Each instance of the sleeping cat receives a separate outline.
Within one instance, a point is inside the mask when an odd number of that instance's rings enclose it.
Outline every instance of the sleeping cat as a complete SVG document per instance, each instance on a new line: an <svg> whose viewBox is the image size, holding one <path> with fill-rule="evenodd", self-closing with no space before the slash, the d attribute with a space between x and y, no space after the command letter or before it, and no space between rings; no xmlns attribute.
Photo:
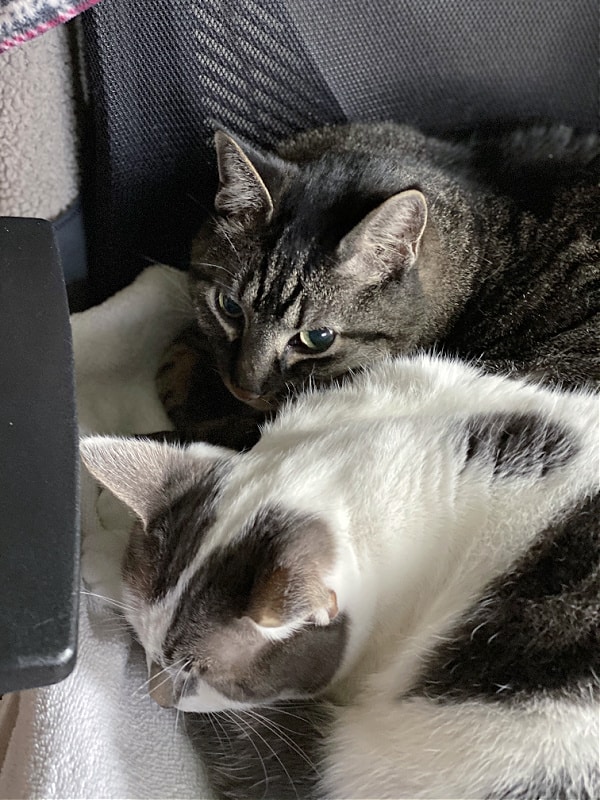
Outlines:
<svg viewBox="0 0 600 800"><path fill-rule="evenodd" d="M600 796L600 506L599 397L582 391L561 391L482 372L458 362L423 356L381 360L340 386L307 392L285 405L251 452L239 453L198 442L185 448L149 441L93 436L82 441L81 454L90 471L138 515L122 568L126 617L146 651L155 700L185 711L206 712L192 721L214 785L226 797L445 798L596 798Z"/></svg>
<svg viewBox="0 0 600 800"><path fill-rule="evenodd" d="M550 384L597 385L600 378L600 139L596 134L580 135L563 126L535 125L501 134L482 133L457 141L430 138L405 125L376 123L332 127L305 133L281 145L276 154L263 154L221 131L215 137L220 183L215 201L216 215L207 222L193 246L189 284L198 322L169 348L157 378L161 397L177 429L235 446L239 435L251 444L257 438L250 408L273 411L285 396L308 382L323 383L387 356L431 348L481 362L488 370L531 374ZM221 417L220 432L200 422Z"/></svg>

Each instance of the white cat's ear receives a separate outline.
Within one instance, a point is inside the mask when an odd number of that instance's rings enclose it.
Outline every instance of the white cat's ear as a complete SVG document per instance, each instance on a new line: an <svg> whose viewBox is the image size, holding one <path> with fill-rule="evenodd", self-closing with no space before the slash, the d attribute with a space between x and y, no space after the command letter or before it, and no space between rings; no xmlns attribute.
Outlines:
<svg viewBox="0 0 600 800"><path fill-rule="evenodd" d="M423 194L414 188L393 195L372 211L345 236L339 244L337 253L339 261L338 273L365 283L377 283L391 274L411 267L417 260L420 245L427 222L427 203Z"/></svg>
<svg viewBox="0 0 600 800"><path fill-rule="evenodd" d="M80 451L83 462L95 478L134 511L146 527L155 514L169 502L172 497L188 488L195 477L199 477L213 463L229 451L208 445L195 445L190 449L185 449L161 442L141 439L100 436L83 437L80 443Z"/></svg>
<svg viewBox="0 0 600 800"><path fill-rule="evenodd" d="M215 199L215 208L219 214L234 219L246 227L269 223L273 212L273 203L271 195L259 172L259 168L267 169L267 161L258 153L245 145L244 148L230 135L220 130L215 133L215 140L219 177L219 186Z"/></svg>
<svg viewBox="0 0 600 800"><path fill-rule="evenodd" d="M331 532L322 520L310 519L298 526L293 522L289 527L283 527L279 532L277 543L280 549L274 567L257 576L246 614L259 626L270 629L282 627L291 623L306 621L319 625L327 625L338 615L338 605L335 591L326 585L325 577L333 565L335 549Z"/></svg>

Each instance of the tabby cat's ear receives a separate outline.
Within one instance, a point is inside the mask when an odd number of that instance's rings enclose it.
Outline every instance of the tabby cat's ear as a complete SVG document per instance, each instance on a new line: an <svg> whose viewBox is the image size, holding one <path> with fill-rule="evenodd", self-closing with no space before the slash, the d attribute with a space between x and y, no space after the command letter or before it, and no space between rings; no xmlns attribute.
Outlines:
<svg viewBox="0 0 600 800"><path fill-rule="evenodd" d="M279 532L278 545L281 549L273 569L257 575L246 615L263 628L275 628L296 622L308 621L318 625L328 625L338 614L337 598L334 590L327 586L325 578L333 563L335 550L331 532L323 520L309 519L292 531L284 529Z"/></svg>
<svg viewBox="0 0 600 800"><path fill-rule="evenodd" d="M414 189L401 192L390 197L371 212L343 238L338 247L339 273L365 283L376 283L389 276L411 267L417 259L420 244L427 222L427 205L425 197L420 191Z"/></svg>
<svg viewBox="0 0 600 800"><path fill-rule="evenodd" d="M151 519L175 497L188 489L195 478L200 478L209 466L230 451L208 445L193 445L189 450L161 442L141 439L101 436L89 436L80 440L80 452L83 461L92 475L130 508L147 526Z"/></svg>
<svg viewBox="0 0 600 800"><path fill-rule="evenodd" d="M269 224L273 212L273 199L260 173L267 174L273 172L276 159L266 157L246 145L242 146L230 135L221 130L216 132L215 139L219 177L219 186L215 199L215 207L218 213L236 221L246 227L252 227Z"/></svg>

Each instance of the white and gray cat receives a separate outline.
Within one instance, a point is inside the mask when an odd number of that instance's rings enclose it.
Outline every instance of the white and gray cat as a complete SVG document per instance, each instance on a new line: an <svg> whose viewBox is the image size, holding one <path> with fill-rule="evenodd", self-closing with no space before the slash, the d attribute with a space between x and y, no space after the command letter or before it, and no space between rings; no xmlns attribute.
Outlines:
<svg viewBox="0 0 600 800"><path fill-rule="evenodd" d="M147 653L157 701L198 713L196 734L216 789L224 797L465 798L599 798L600 671L599 397L581 390L559 391L484 373L461 363L425 356L380 361L342 386L303 393L267 425L258 444L246 454L198 443L183 448L145 440L93 437L82 440L81 453L90 471L137 514L121 573L128 620Z"/></svg>

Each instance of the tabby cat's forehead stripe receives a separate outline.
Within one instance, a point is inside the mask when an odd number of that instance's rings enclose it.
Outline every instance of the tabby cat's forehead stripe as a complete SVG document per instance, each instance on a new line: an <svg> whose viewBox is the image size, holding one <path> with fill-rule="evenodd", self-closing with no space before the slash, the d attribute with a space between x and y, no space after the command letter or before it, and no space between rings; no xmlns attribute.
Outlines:
<svg viewBox="0 0 600 800"><path fill-rule="evenodd" d="M294 303L296 299L306 288L305 276L310 273L310 262L313 257L311 248L290 250L282 238L273 247L270 253L265 254L257 271L258 277L255 291L251 301L252 306L255 311L263 310L271 313L280 319L286 314Z"/></svg>
<svg viewBox="0 0 600 800"><path fill-rule="evenodd" d="M248 286L252 286L256 285L252 305L255 310L259 308L264 294L268 276L268 268L269 262L267 254L265 254L259 267L252 283L248 282Z"/></svg>
<svg viewBox="0 0 600 800"><path fill-rule="evenodd" d="M294 322L293 327L300 328L303 316L301 312L305 308L305 304L301 301L306 299L301 297L303 289L302 283L298 280L293 288L286 298L282 299L279 304L277 310L278 317L282 318L287 314L293 316ZM296 313L292 315L291 312L296 305Z"/></svg>

